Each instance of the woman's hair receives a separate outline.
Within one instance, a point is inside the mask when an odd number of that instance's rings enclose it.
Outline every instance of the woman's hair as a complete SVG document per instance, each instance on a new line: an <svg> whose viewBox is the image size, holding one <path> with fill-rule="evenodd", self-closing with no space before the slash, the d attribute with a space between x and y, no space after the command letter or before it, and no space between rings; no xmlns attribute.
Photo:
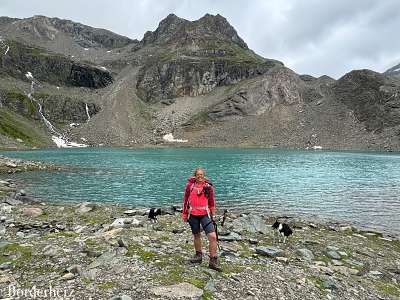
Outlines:
<svg viewBox="0 0 400 300"><path fill-rule="evenodd" d="M194 171L193 176L196 176L197 172L201 170L202 172L203 170L203 174L205 177L205 170L203 168L199 167L197 167Z"/></svg>

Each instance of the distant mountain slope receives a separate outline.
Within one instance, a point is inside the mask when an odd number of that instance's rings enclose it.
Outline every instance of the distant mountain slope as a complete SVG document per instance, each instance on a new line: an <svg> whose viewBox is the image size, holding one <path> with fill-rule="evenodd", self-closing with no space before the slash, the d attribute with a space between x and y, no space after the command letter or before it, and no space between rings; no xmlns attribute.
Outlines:
<svg viewBox="0 0 400 300"><path fill-rule="evenodd" d="M161 21L155 30L146 32L140 42L105 30L94 28L67 20L37 16L25 19L0 17L0 147L54 146L54 136L87 145L130 146L169 145L164 136L188 142L171 145L304 148L400 150L400 80L397 76L397 66L382 74L367 70L352 71L338 80L325 76L317 78L306 74L298 75L276 60L262 57L253 52L224 17L207 14L198 20L190 21L171 14Z"/></svg>
<svg viewBox="0 0 400 300"><path fill-rule="evenodd" d="M398 64L394 66L385 71L383 74L393 76L399 76L400 78L400 64Z"/></svg>

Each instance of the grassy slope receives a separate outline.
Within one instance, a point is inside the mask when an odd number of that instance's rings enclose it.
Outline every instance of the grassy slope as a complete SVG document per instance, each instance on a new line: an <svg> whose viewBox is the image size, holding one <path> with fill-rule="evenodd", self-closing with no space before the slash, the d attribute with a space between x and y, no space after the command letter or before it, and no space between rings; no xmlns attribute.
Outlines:
<svg viewBox="0 0 400 300"><path fill-rule="evenodd" d="M29 146L33 146L40 147L47 146L50 142L41 124L36 121L30 120L19 115L13 112L6 108L2 107L0 110L0 134L9 138L14 139L21 139L25 145Z"/></svg>

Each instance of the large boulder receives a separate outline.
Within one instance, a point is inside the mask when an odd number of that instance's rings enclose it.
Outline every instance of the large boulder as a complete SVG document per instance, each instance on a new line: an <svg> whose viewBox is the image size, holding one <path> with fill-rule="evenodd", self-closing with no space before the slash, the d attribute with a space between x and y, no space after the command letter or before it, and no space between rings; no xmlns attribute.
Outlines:
<svg viewBox="0 0 400 300"><path fill-rule="evenodd" d="M231 226L229 227L236 232L244 232L257 233L261 233L265 234L269 231L269 227L266 225L264 221L259 215L250 214L238 218L233 221Z"/></svg>

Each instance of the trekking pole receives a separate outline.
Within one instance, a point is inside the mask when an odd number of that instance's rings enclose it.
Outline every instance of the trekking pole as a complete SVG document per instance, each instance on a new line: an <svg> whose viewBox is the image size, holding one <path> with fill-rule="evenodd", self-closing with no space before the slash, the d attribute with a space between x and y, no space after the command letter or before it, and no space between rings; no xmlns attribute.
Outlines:
<svg viewBox="0 0 400 300"><path fill-rule="evenodd" d="M212 222L214 226L215 229L217 244L219 252L221 250L220 247L218 233L218 227L216 222L213 218L212 221Z"/></svg>

